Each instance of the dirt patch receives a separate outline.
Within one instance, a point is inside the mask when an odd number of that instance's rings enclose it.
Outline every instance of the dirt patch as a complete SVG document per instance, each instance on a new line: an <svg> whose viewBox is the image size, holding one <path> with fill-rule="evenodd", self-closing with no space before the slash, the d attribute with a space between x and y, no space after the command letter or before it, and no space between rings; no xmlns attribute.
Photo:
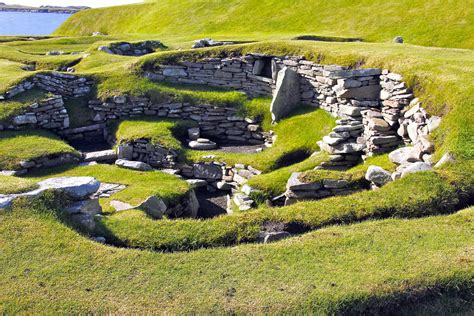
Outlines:
<svg viewBox="0 0 474 316"><path fill-rule="evenodd" d="M223 191L217 191L213 193L209 192L206 188L200 188L195 190L200 206L198 213L198 218L205 219L211 218L222 215L227 214L227 193Z"/></svg>

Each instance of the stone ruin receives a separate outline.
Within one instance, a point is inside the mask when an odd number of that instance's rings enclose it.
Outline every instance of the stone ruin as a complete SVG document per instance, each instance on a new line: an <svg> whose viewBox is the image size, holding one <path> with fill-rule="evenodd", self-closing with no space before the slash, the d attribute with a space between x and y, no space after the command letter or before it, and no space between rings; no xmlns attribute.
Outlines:
<svg viewBox="0 0 474 316"><path fill-rule="evenodd" d="M274 97L270 109L275 123L302 104L319 107L337 118L337 127L319 143L320 148L330 154L330 159L318 168L344 170L359 163L368 156L391 152L390 159L399 166L395 175L371 166L366 178L375 188L412 172L431 168L431 156L435 148L427 136L440 124L440 117L430 117L403 81L402 76L383 69L354 69L333 65L322 65L297 57L286 57L249 54L244 56L228 58L208 58L201 60L159 65L143 69L143 75L152 80L176 83L198 84L241 91L250 97L265 96ZM89 100L88 107L93 111L95 124L72 129L67 127L67 114L61 106L60 97L52 97L44 112L31 108L13 120L12 124L3 128L21 128L24 121L41 128L49 126L68 140L85 140L110 139L105 127L108 121L141 116L151 116L175 119L189 119L198 123L198 129L190 132L190 144L207 149L216 141L271 145L274 136L261 130L259 123L239 115L236 109L218 107L206 104L192 104L165 98L157 101L144 96L117 96L104 100ZM144 139L120 145L117 153L104 151L104 157L121 160L119 165L133 169L164 168L189 180L193 186L229 192L228 201L237 205L239 209L246 210L256 204L250 196L257 191L245 184L249 179L261 173L250 166L239 165L229 166L216 162L181 165L177 163L177 153ZM65 97L83 96L89 91L92 84L88 79L75 76L54 73L49 75L38 75L10 89L3 98L8 98L32 87L37 86ZM287 194L271 199L277 204L286 199L288 203L307 198L321 198L333 195L348 194L359 188L353 188L344 180L327 180L317 184L301 182L297 174L289 179ZM101 155L91 155L87 161L101 161ZM400 145L412 145L397 150ZM203 141L202 136L210 138Z"/></svg>

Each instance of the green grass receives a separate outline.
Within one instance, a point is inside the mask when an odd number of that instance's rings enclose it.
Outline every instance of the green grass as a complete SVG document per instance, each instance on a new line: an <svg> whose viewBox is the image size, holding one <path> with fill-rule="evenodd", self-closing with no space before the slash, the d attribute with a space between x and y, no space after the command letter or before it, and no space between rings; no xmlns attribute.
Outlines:
<svg viewBox="0 0 474 316"><path fill-rule="evenodd" d="M4 122L8 122L13 116L21 114L30 106L39 101L47 98L50 94L38 89L34 88L18 95L13 98L8 100L1 103L0 119L0 123Z"/></svg>
<svg viewBox="0 0 474 316"><path fill-rule="evenodd" d="M457 165L440 174L429 172L420 173L389 184L376 191L364 191L348 196L341 196L315 201L302 202L284 208L272 208L262 207L254 211L199 221L192 220L162 221L153 221L140 212L125 212L100 219L97 235L104 235L117 244L148 249L165 250L180 250L184 251L204 247L214 247L227 246L255 240L264 222L280 222L309 229L316 229L332 225L353 223L366 220L393 217L413 218L425 216L450 213L467 202L473 194L474 177L463 175L463 166Z"/></svg>
<svg viewBox="0 0 474 316"><path fill-rule="evenodd" d="M124 143L136 140L143 139L150 140L153 145L158 144L164 147L178 151L182 150L182 145L178 138L186 137L188 128L197 126L197 123L193 121L188 121L152 118L148 117L143 118L127 120L120 122L116 128L115 135L118 144Z"/></svg>
<svg viewBox="0 0 474 316"><path fill-rule="evenodd" d="M23 70L22 69L23 64L18 62L8 60L0 58L0 93L7 91L9 87L13 86L14 84L31 75L32 74L28 72Z"/></svg>
<svg viewBox="0 0 474 316"><path fill-rule="evenodd" d="M2 312L9 314L26 313L30 314L81 313L163 313L178 314L201 313L235 313L239 314L288 313L348 314L398 311L401 305L407 313L423 306L439 305L438 313L445 314L469 310L469 295L472 291L473 208L454 215L411 220L393 219L325 229L271 245L243 245L238 247L201 250L190 253L166 254L106 247L87 240L59 222L53 210L40 206L19 203L13 211L0 213L0 258L1 270L0 299ZM440 304L447 301L457 304Z"/></svg>
<svg viewBox="0 0 474 316"><path fill-rule="evenodd" d="M287 39L297 36L309 34L333 37L355 37L370 41L389 42L396 36L402 35L408 43L430 46L466 48L474 48L474 10L470 4L464 1L456 0L448 2L434 1L427 2L419 0L385 1L365 0L356 2L349 0L324 1L302 0L284 2L271 0L262 1L250 0L239 1L229 0L202 2L190 0L179 1L163 0L125 6L82 11L72 16L56 31L56 35L88 35L97 30L110 34L152 34L160 36L165 39L172 38L182 41L208 37L226 40L253 39Z"/></svg>
<svg viewBox="0 0 474 316"><path fill-rule="evenodd" d="M38 130L39 131L0 132L0 169L11 170L21 169L20 162L24 161L28 161L44 157L53 157L62 154L80 155L75 149L68 145L53 134L46 131Z"/></svg>
<svg viewBox="0 0 474 316"><path fill-rule="evenodd" d="M97 166L75 167L63 167L42 171L38 171L28 175L28 179L38 181L52 177L73 176L89 176L94 177L100 181L106 183L122 184L128 187L119 193L114 194L109 198L101 198L100 202L104 209L104 212L110 212L114 210L109 204L112 200L116 200L136 206L140 204L149 197L153 195L159 196L166 202L174 203L180 199L190 188L186 182L168 174L159 171L147 172L139 172L108 165L95 165Z"/></svg>
<svg viewBox="0 0 474 316"><path fill-rule="evenodd" d="M0 194L15 194L22 193L34 190L38 187L36 183L30 180L11 176L0 176Z"/></svg>

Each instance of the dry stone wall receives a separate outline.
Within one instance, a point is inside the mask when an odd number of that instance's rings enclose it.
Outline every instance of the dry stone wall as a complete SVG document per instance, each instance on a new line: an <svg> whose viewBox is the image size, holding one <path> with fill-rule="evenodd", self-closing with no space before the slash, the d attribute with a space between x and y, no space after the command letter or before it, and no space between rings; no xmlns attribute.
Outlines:
<svg viewBox="0 0 474 316"><path fill-rule="evenodd" d="M22 114L14 116L5 122L0 124L0 130L17 130L25 127L30 128L39 128L57 131L63 130L69 127L70 119L61 96L54 96L34 103L27 107Z"/></svg>
<svg viewBox="0 0 474 316"><path fill-rule="evenodd" d="M0 100L9 99L17 95L33 88L37 87L55 94L68 97L80 97L88 95L91 91L93 81L87 78L56 72L37 74L8 89L3 95L0 95Z"/></svg>
<svg viewBox="0 0 474 316"><path fill-rule="evenodd" d="M210 105L194 105L187 103L168 101L163 101L157 104L153 102L148 98L144 97L116 96L104 102L97 100L89 101L89 107L95 111L95 122L102 122L111 120L143 116L143 115L174 119L188 119L198 122L202 136L218 140L244 143L261 144L264 142L264 137L257 122L239 115L238 109L232 108L217 107Z"/></svg>
<svg viewBox="0 0 474 316"><path fill-rule="evenodd" d="M124 143L118 146L118 158L123 159L144 162L155 168L163 168L172 169L177 167L178 152L172 149L166 148L158 144L154 144L148 139L138 139L133 141Z"/></svg>

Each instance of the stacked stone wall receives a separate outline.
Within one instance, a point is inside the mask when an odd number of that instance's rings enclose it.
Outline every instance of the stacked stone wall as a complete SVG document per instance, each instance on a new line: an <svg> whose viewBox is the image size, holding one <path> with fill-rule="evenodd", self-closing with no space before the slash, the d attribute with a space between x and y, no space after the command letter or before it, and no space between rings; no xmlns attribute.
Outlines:
<svg viewBox="0 0 474 316"><path fill-rule="evenodd" d="M97 100L89 101L89 107L96 112L94 120L98 122L143 116L155 116L163 118L178 119L188 119L198 122L202 136L218 140L254 144L262 144L264 141L264 137L257 122L239 115L239 109L231 108L218 107L210 105L194 105L187 103L167 101L157 104L145 97L138 97L116 96L104 102Z"/></svg>
<svg viewBox="0 0 474 316"><path fill-rule="evenodd" d="M61 96L53 96L53 97L42 100L27 107L23 113L12 117L4 123L0 123L0 130L16 130L24 128L39 128L57 131L63 130L69 127L70 119Z"/></svg>
<svg viewBox="0 0 474 316"><path fill-rule="evenodd" d="M9 99L17 95L33 88L37 87L55 94L68 97L82 97L87 95L91 92L91 88L93 84L93 81L87 78L73 75L56 72L51 73L37 74L8 89L3 95L0 95L0 100Z"/></svg>

